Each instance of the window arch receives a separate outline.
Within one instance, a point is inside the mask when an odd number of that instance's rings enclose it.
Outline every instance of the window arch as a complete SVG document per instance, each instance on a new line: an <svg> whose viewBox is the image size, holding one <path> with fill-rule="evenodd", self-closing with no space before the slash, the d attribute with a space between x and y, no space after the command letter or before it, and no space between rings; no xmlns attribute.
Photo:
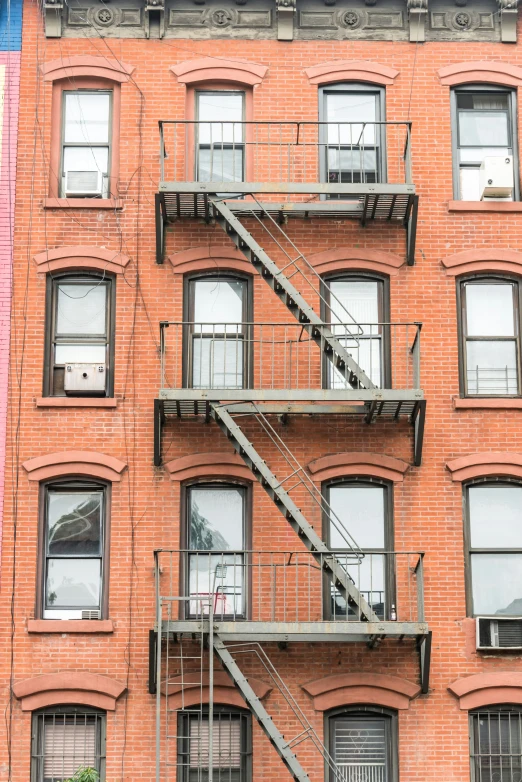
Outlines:
<svg viewBox="0 0 522 782"><path fill-rule="evenodd" d="M339 479L323 483L323 496L325 500L325 512L323 516L323 537L329 548L338 552L338 558L342 561L344 551L346 558L346 567L356 586L377 615L386 620L396 617L394 558L385 553L393 550L393 490L390 482L366 476ZM325 580L324 592L325 598L324 612L328 619L360 620L356 610L345 601L329 581ZM365 554L360 563L355 561L350 548L355 545Z"/></svg>
<svg viewBox="0 0 522 782"><path fill-rule="evenodd" d="M347 781L366 779L376 780L380 782L395 782L398 778L398 758L397 713L393 710L375 706L360 705L333 710L325 715L325 733L326 743L330 754ZM327 777L331 782L335 782L335 776L331 770L327 771Z"/></svg>
<svg viewBox="0 0 522 782"><path fill-rule="evenodd" d="M47 275L44 379L43 395L62 397L114 397L115 293L115 280L114 275L105 271L87 271L65 271L61 273Z"/></svg>
<svg viewBox="0 0 522 782"><path fill-rule="evenodd" d="M460 278L457 282L457 305L459 321L460 349L460 380L461 392L463 396L512 397L522 395L521 365L520 315L522 310L522 288L519 277L491 273L470 275Z"/></svg>

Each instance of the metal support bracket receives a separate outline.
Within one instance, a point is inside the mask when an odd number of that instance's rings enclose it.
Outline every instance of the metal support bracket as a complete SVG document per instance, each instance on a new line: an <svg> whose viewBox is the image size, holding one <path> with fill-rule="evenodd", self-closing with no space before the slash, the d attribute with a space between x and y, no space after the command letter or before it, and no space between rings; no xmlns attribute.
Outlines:
<svg viewBox="0 0 522 782"><path fill-rule="evenodd" d="M422 462L422 454L424 434L426 411L426 400L422 399L417 402L416 409L412 416L412 424L414 428L414 466L420 466Z"/></svg>
<svg viewBox="0 0 522 782"><path fill-rule="evenodd" d="M166 213L163 194L159 193L155 193L156 241L156 263L160 265L164 263L165 251L165 237Z"/></svg>
<svg viewBox="0 0 522 782"><path fill-rule="evenodd" d="M294 20L296 13L296 0L276 0L277 12L277 34L278 40L286 40L291 41L294 37Z"/></svg>
<svg viewBox="0 0 522 782"><path fill-rule="evenodd" d="M60 0L47 0L44 4L45 33L46 37L51 38L61 37L62 33L62 22L63 2Z"/></svg>
<svg viewBox="0 0 522 782"><path fill-rule="evenodd" d="M428 695L429 689L430 667L431 659L432 635L432 631L429 631L427 634L419 638L417 644L419 656L420 672L420 678L421 692Z"/></svg>
<svg viewBox="0 0 522 782"><path fill-rule="evenodd" d="M504 43L517 43L518 0L498 0L501 32L501 41Z"/></svg>
<svg viewBox="0 0 522 782"><path fill-rule="evenodd" d="M162 430L165 422L164 407L164 401L156 398L154 401L154 458L153 463L155 467L160 467L162 464L161 452L162 434Z"/></svg>
<svg viewBox="0 0 522 782"><path fill-rule="evenodd" d="M151 27L151 19L158 18L159 26L158 35L152 37L159 37L160 39L164 37L165 27L165 0L146 0L145 8L144 21L145 34L147 38L151 37L150 33Z"/></svg>
<svg viewBox="0 0 522 782"><path fill-rule="evenodd" d="M406 240L407 248L406 246L407 264L409 266L413 266L415 262L416 234L417 230L419 196L414 194L411 198L411 206L408 218L405 226L407 233Z"/></svg>
<svg viewBox="0 0 522 782"><path fill-rule="evenodd" d="M425 26L428 13L428 0L408 0L407 5L409 21L410 35L410 42L416 43L425 41Z"/></svg>
<svg viewBox="0 0 522 782"><path fill-rule="evenodd" d="M157 691L157 658L158 636L158 632L150 628L149 633L149 667L148 690L149 694L156 695Z"/></svg>

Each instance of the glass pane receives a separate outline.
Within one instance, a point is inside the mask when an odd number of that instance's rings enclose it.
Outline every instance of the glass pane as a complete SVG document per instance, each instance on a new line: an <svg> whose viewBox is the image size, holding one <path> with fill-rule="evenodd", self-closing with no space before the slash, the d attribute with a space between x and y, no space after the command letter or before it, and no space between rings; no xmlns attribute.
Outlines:
<svg viewBox="0 0 522 782"><path fill-rule="evenodd" d="M46 596L46 608L79 607L89 609L100 608L101 567L101 559L96 558L88 559L49 559L47 565Z"/></svg>
<svg viewBox="0 0 522 782"><path fill-rule="evenodd" d="M334 514L330 521L329 539L331 549L342 549L348 547L339 529L339 525L351 535L362 550L380 548L385 548L384 510L385 492L384 486L341 486L330 486L329 495L329 501L330 507Z"/></svg>
<svg viewBox="0 0 522 782"><path fill-rule="evenodd" d="M59 365L73 363L92 363L101 364L106 362L106 345L92 345L68 344L66 345L57 345L55 349L55 363Z"/></svg>
<svg viewBox="0 0 522 782"><path fill-rule="evenodd" d="M511 150L506 147L465 147L460 149L459 155L460 155L460 163L475 163L478 167L486 156L494 156L505 157L511 154Z"/></svg>
<svg viewBox="0 0 522 782"><path fill-rule="evenodd" d="M509 146L508 112L502 111L464 111L460 110L458 114L459 130L459 146L476 146L480 147L487 146Z"/></svg>
<svg viewBox="0 0 522 782"><path fill-rule="evenodd" d="M474 92L457 92L457 103L459 108L464 109L489 110L508 110L509 105L508 94L499 92L475 93Z"/></svg>
<svg viewBox="0 0 522 782"><path fill-rule="evenodd" d="M211 324L212 328L204 330L204 333L229 331L233 334L238 333L237 325L243 321L243 305L246 283L242 281L216 279L199 280L194 283L194 322ZM234 324L229 330L224 324Z"/></svg>
<svg viewBox="0 0 522 782"><path fill-rule="evenodd" d="M69 171L83 172L84 171L100 171L105 177L108 173L108 162L109 152L108 147L65 147L64 154L63 168L64 172Z"/></svg>
<svg viewBox="0 0 522 782"><path fill-rule="evenodd" d="M101 554L101 534L103 494L99 492L71 493L53 492L48 493L48 554L53 555L71 555L75 556L90 555L96 556Z"/></svg>
<svg viewBox="0 0 522 782"><path fill-rule="evenodd" d="M522 554L471 554L471 561L473 609L475 614L493 615L500 614L522 616Z"/></svg>
<svg viewBox="0 0 522 782"><path fill-rule="evenodd" d="M107 285L94 280L89 283L76 284L62 283L58 285L57 297L56 330L57 335L77 334L82 335L106 335Z"/></svg>
<svg viewBox="0 0 522 782"><path fill-rule="evenodd" d="M328 125L327 138L329 144L362 145L375 145L377 135L374 124L377 120L377 107L378 95L374 93L356 92L332 92L326 94L326 119L328 123L334 123Z"/></svg>
<svg viewBox="0 0 522 782"><path fill-rule="evenodd" d="M515 336L515 331L513 296L513 285L508 283L466 283L465 287L466 307L466 332L468 336Z"/></svg>
<svg viewBox="0 0 522 782"><path fill-rule="evenodd" d="M217 91L213 93L199 93L197 110L198 124L197 144L215 144L216 142L237 143L243 142L243 114L244 93L227 93Z"/></svg>
<svg viewBox="0 0 522 782"><path fill-rule="evenodd" d="M522 548L522 486L491 485L471 486L468 491L468 496L470 527L470 543L472 548Z"/></svg>
<svg viewBox="0 0 522 782"><path fill-rule="evenodd" d="M384 617L388 610L385 589L385 565L384 556L377 554L367 554L358 565L352 556L343 561L343 555L339 554L338 559L352 579L355 586L361 593L378 616ZM347 606L345 598L330 584L332 600L331 614L333 619L351 619L360 620L359 613L357 606Z"/></svg>
<svg viewBox="0 0 522 782"><path fill-rule="evenodd" d="M328 284L332 295L330 296L331 323L349 323L353 321L362 324L364 333L378 333L374 328L368 328L368 324L379 323L379 304L380 282L369 280L333 280Z"/></svg>
<svg viewBox="0 0 522 782"><path fill-rule="evenodd" d="M209 148L205 147L199 147L197 181L204 182L238 182L243 181L244 177L243 172L244 167L243 160L243 146L225 149L215 144Z"/></svg>
<svg viewBox="0 0 522 782"><path fill-rule="evenodd" d="M381 387L382 345L380 338L371 339L364 337L356 341L340 338L340 342L347 348L348 352L360 367L370 378L377 387ZM328 361L328 387L334 389L350 389L352 388L340 371ZM340 333L340 327L334 328L334 333Z"/></svg>
<svg viewBox="0 0 522 782"><path fill-rule="evenodd" d="M201 554L190 554L189 559L189 596L197 595L203 600L190 600L190 615L207 615L209 611L209 599L213 598L213 610L216 615L240 615L244 613L244 598L243 594L244 574L244 556L240 554Z"/></svg>
<svg viewBox="0 0 522 782"><path fill-rule="evenodd" d="M97 92L95 93L65 93L65 117L64 140L67 144L76 142L85 143L109 143L110 93Z"/></svg>
<svg viewBox="0 0 522 782"><path fill-rule="evenodd" d="M190 493L190 535L189 548L197 550L240 551L244 549L243 511L244 494L241 490L233 488L221 488L217 486L210 488L191 488Z"/></svg>
<svg viewBox="0 0 522 782"><path fill-rule="evenodd" d="M226 340L193 337L193 350L192 388L216 388L239 389L243 388L243 344L242 340L232 335Z"/></svg>
<svg viewBox="0 0 522 782"><path fill-rule="evenodd" d="M467 394L473 394L492 395L517 394L518 390L517 374L516 345L515 341L496 341L472 341L466 343L467 361Z"/></svg>
<svg viewBox="0 0 522 782"><path fill-rule="evenodd" d="M480 178L479 167L475 168L461 168L459 176L460 182L460 199L466 201L481 201Z"/></svg>
<svg viewBox="0 0 522 782"><path fill-rule="evenodd" d="M339 717L333 720L334 725L333 736L334 758L341 773L341 779L347 782L385 782L386 778L387 752L386 728L384 719L372 719L360 717L346 718Z"/></svg>

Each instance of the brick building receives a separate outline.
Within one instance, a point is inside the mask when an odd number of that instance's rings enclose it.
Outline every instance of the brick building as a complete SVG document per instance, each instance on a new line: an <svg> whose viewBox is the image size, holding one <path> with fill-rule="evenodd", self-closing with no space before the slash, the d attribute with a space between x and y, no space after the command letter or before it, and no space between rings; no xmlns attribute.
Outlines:
<svg viewBox="0 0 522 782"><path fill-rule="evenodd" d="M289 775L299 780L519 782L522 772L522 553L522 398L520 326L522 268L518 88L522 81L522 57L517 48L517 2L271 0L59 3L24 2L16 197L10 395L0 622L2 701L0 780L58 782L83 765L95 766L107 782L277 779Z"/></svg>

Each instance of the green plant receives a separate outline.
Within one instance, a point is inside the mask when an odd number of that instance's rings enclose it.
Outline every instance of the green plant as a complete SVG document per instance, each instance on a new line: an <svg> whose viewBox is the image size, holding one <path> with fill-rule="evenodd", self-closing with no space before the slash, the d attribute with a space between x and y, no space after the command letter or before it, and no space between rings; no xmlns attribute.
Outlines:
<svg viewBox="0 0 522 782"><path fill-rule="evenodd" d="M99 774L94 768L90 767L80 767L73 776L63 782L99 782Z"/></svg>

